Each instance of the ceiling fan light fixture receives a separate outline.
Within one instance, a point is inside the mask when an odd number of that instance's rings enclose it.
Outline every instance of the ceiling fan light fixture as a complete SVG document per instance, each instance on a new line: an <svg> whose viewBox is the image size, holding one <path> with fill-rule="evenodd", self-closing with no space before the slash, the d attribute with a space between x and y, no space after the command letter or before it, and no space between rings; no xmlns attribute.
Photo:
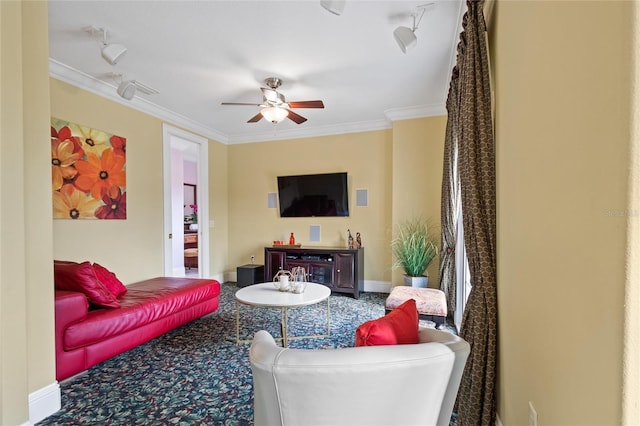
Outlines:
<svg viewBox="0 0 640 426"><path fill-rule="evenodd" d="M137 88L135 81L122 81L119 85L117 89L117 93L123 98L127 100L131 100L134 96L136 92Z"/></svg>
<svg viewBox="0 0 640 426"><path fill-rule="evenodd" d="M415 34L414 30L404 26L399 26L394 30L393 34L395 39L403 53L405 53L412 48L417 44L417 38Z"/></svg>
<svg viewBox="0 0 640 426"><path fill-rule="evenodd" d="M273 106L261 109L261 113L264 118L272 123L276 124L280 122L285 119L288 115L288 111L285 109Z"/></svg>

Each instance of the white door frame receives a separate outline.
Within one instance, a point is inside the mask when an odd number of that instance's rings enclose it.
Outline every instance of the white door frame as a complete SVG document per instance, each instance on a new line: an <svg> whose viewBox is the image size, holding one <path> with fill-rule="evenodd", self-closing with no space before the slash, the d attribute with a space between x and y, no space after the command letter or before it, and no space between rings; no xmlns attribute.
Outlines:
<svg viewBox="0 0 640 426"><path fill-rule="evenodd" d="M173 238L174 232L182 236L183 230L174 229L174 220L172 212L173 203L172 182L172 149L180 143L193 143L198 152L197 157L197 191L199 226L198 233L198 271L200 277L209 277L210 273L209 252L209 204L208 195L209 191L208 172L208 139L163 123L163 188L164 194L163 211L164 215L163 222L164 226L163 235L164 263L164 276L184 276L184 265L181 269L174 268L174 244L183 247L184 241ZM182 214L179 222L182 223Z"/></svg>

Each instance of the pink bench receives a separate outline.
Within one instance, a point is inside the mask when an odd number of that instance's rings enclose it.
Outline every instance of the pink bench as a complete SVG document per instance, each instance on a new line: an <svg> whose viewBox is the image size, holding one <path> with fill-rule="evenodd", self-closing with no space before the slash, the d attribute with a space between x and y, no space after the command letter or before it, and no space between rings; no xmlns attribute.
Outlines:
<svg viewBox="0 0 640 426"><path fill-rule="evenodd" d="M405 286L394 286L385 303L385 311L388 313L409 299L413 299L416 301L417 309L421 319L433 321L437 327L444 324L447 314L447 309L446 298L444 292L438 289L426 288L421 288Z"/></svg>

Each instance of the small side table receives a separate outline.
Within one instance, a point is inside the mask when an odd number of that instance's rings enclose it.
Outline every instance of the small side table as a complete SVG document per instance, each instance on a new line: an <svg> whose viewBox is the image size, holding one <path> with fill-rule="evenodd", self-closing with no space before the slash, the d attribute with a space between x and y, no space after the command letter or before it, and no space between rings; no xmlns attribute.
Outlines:
<svg viewBox="0 0 640 426"><path fill-rule="evenodd" d="M331 291L327 286L315 283L308 283L305 291L300 294L280 291L276 290L272 282L268 283L262 283L253 285L237 290L235 294L236 304L236 343L248 343L252 340L240 340L240 304L256 307L269 308L277 308L281 309L281 317L282 337L283 347L288 347L288 340L317 337L330 337L330 299ZM319 303L325 300L327 303L327 333L323 334L304 336L288 336L288 309L296 307Z"/></svg>
<svg viewBox="0 0 640 426"><path fill-rule="evenodd" d="M264 265L254 264L248 264L237 267L237 286L240 288L244 287L258 283L262 283L264 280Z"/></svg>

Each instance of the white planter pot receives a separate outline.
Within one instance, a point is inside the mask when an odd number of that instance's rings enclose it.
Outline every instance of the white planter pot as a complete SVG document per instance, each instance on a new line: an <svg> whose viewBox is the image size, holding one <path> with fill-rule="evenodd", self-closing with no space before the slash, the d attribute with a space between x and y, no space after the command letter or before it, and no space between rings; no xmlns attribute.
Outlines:
<svg viewBox="0 0 640 426"><path fill-rule="evenodd" d="M413 277L405 275L404 276L404 280L405 286L408 286L420 288L427 288L428 284L428 277L426 276Z"/></svg>
<svg viewBox="0 0 640 426"><path fill-rule="evenodd" d="M192 230L198 230L198 225L197 223L193 223L189 225L189 229Z"/></svg>

